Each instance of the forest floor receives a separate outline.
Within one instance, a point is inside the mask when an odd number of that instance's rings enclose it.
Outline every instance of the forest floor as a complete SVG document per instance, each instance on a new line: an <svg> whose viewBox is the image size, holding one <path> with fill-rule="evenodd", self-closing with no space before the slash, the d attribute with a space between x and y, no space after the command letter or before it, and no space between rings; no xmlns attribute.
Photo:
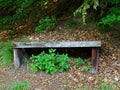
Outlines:
<svg viewBox="0 0 120 90"><path fill-rule="evenodd" d="M27 64L26 63L20 67L20 68L16 73L16 71L13 66L13 65L8 66L5 68L0 67L0 90L5 90L6 87L17 81L25 81L29 82L29 87L33 90L114 90L115 87L113 86L116 86L118 90L120 90L120 32L119 28L114 28L116 29L107 33L101 33L96 29L98 29L96 25L92 23L89 24L85 26L81 25L72 26L72 28L70 25L67 20L67 23L63 21L53 30L48 31L44 31L38 34L39 33L32 33L31 31L21 31L17 32L17 36L15 35L16 38L13 40L11 41L17 41L20 39L26 39L29 41L88 41L97 40L102 42L102 46L100 50L99 57L99 70L98 74L93 75L88 72L89 71L84 71L83 68L87 66L90 61L89 61L84 65L77 68L76 67L74 64L75 62L75 58L73 61L71 65L71 67L69 71L60 73L56 73L53 75L46 74L46 73L42 71L35 74L30 71ZM108 86L108 82L110 86L110 89L98 89L103 87L99 87L102 86L105 88L107 84Z"/></svg>

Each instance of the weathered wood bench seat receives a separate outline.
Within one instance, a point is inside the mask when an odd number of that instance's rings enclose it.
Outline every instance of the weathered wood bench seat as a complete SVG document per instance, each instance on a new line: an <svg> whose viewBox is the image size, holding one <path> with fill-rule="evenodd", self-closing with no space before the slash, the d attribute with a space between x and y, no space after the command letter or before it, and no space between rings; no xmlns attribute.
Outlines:
<svg viewBox="0 0 120 90"><path fill-rule="evenodd" d="M22 49L29 48L77 48L81 47L79 48L84 47L84 48L87 47L92 48L91 54L92 56L92 65L93 69L91 71L92 74L96 74L98 71L98 63L99 49L101 46L101 41L69 41L67 42L14 42L12 45L12 46L14 49L14 64L15 68L19 68L21 64L20 62L22 61L23 57L22 58L23 54Z"/></svg>

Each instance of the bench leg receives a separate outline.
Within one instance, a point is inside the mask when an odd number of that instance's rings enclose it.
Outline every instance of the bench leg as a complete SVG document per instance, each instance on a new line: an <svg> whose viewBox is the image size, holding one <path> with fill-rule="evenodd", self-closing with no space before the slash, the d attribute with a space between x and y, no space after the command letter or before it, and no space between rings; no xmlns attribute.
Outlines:
<svg viewBox="0 0 120 90"><path fill-rule="evenodd" d="M98 56L99 52L99 49L97 48L92 48L92 70L90 72L93 74L97 74L98 72L98 58L99 54Z"/></svg>
<svg viewBox="0 0 120 90"><path fill-rule="evenodd" d="M21 65L23 61L23 54L22 49L14 49L14 65L17 70Z"/></svg>

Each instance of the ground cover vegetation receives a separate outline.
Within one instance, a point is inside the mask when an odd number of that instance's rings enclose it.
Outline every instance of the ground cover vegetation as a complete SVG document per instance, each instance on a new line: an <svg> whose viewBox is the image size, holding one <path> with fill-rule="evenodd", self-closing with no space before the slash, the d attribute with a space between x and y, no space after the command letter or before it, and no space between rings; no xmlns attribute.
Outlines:
<svg viewBox="0 0 120 90"><path fill-rule="evenodd" d="M8 42L2 43L0 46L0 64L1 62L2 66L5 66L9 64L12 64L13 60L13 50L11 46L11 42L9 40Z"/></svg>
<svg viewBox="0 0 120 90"><path fill-rule="evenodd" d="M7 82L10 83L8 86L0 85L0 89L5 90L32 90L29 84L29 82L24 81L20 80L18 81L17 81L13 83Z"/></svg>
<svg viewBox="0 0 120 90"><path fill-rule="evenodd" d="M30 82L23 81L19 80L20 81L17 81L7 86L1 85L0 83L0 89L5 90L32 90L34 89L30 86ZM117 90L116 86L107 82L103 81L104 82L100 83L97 89L98 90ZM72 90L89 90L89 87L85 86L86 87L79 88L75 88ZM58 88L58 90L61 90L61 88ZM69 88L69 87L70 86L66 87Z"/></svg>
<svg viewBox="0 0 120 90"><path fill-rule="evenodd" d="M20 82L16 82L12 84L11 85L9 88L9 90L30 90L28 84L28 82L24 81L18 81Z"/></svg>
<svg viewBox="0 0 120 90"><path fill-rule="evenodd" d="M61 71L68 70L70 67L70 63L69 65L70 59L67 54L55 54L56 49L49 49L49 53L48 54L43 51L43 52L36 56L34 55L33 54L30 58L31 61L32 59L32 64L30 64L30 67L32 71L36 72L40 70L42 70L46 72L46 73L53 74L58 71L63 72Z"/></svg>
<svg viewBox="0 0 120 90"><path fill-rule="evenodd" d="M55 52L57 50L55 49L49 49L47 54L45 51L44 51L37 55L33 55L30 57L30 61L31 61L30 65L29 65L31 70L35 73L39 71L44 71L49 74L56 74L54 73L59 72L68 71L70 69L70 65L71 59L66 52L66 54L62 53L64 54L60 54ZM83 68L83 71L87 71L87 72L91 70L92 68L90 61L90 59L83 59L79 57L75 62L75 66L78 68L88 62L89 62L88 66Z"/></svg>

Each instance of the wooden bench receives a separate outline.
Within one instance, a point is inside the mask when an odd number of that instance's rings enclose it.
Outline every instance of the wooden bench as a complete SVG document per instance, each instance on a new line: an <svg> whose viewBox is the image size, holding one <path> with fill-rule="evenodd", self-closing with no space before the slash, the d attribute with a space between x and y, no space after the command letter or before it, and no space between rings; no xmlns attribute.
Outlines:
<svg viewBox="0 0 120 90"><path fill-rule="evenodd" d="M23 55L22 49L29 48L78 48L85 47L83 48L87 47L91 48L92 62L92 68L91 72L92 74L96 74L98 71L98 63L99 49L101 46L101 41L69 41L67 42L14 42L12 45L12 46L14 49L14 64L15 68L19 68L21 66L21 62L23 58L24 53Z"/></svg>

